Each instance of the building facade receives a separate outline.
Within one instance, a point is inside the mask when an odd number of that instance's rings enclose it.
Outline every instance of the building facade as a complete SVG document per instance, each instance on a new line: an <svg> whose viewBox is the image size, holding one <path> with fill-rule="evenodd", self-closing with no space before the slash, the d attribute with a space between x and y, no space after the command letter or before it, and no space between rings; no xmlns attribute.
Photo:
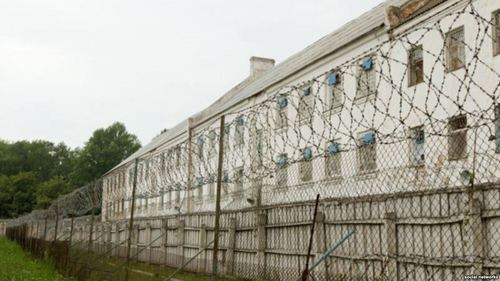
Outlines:
<svg viewBox="0 0 500 281"><path fill-rule="evenodd" d="M317 194L330 199L433 189L460 188L482 184L499 183L500 173L500 2L491 0L466 1L462 0L388 0L277 65L272 59L251 57L249 76L210 106L162 134L106 174L103 179L103 220L116 220L127 218L134 202L137 216L145 217L215 211L217 178L221 179L221 206L226 210L285 204L313 200ZM218 162L223 164L219 173Z"/></svg>

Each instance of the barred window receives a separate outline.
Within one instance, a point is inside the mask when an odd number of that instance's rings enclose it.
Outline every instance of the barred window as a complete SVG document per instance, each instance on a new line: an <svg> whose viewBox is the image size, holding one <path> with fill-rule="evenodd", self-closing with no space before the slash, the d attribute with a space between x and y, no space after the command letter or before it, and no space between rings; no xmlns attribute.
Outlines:
<svg viewBox="0 0 500 281"><path fill-rule="evenodd" d="M287 164L288 158L286 153L280 155L279 154L277 163L278 167L276 174L276 184L278 188L281 187L286 187L287 185L288 178L287 169Z"/></svg>
<svg viewBox="0 0 500 281"><path fill-rule="evenodd" d="M275 120L276 129L280 129L284 128L288 126L287 112L288 104L288 99L286 95L280 95L277 102L276 107L276 115Z"/></svg>
<svg viewBox="0 0 500 281"><path fill-rule="evenodd" d="M310 181L312 180L313 168L312 155L312 151L310 147L307 147L302 150L303 158L301 162L300 163L300 175L301 181L306 182Z"/></svg>
<svg viewBox="0 0 500 281"><path fill-rule="evenodd" d="M243 116L238 116L240 117L236 118L235 137L235 145L243 145L244 143L244 121Z"/></svg>
<svg viewBox="0 0 500 281"><path fill-rule="evenodd" d="M358 165L358 170L360 173L364 173L373 171L377 169L377 160L375 135L374 131L371 130L358 134L358 147L357 151Z"/></svg>
<svg viewBox="0 0 500 281"><path fill-rule="evenodd" d="M263 130L261 129L255 129L254 131L253 150L252 148L253 156L252 162L254 166L259 166L263 164L263 150L264 146L263 141L264 141L263 134Z"/></svg>
<svg viewBox="0 0 500 281"><path fill-rule="evenodd" d="M225 154L229 153L230 149L230 145L229 147L230 141L230 125L226 123L224 127L224 135L223 140L224 150L224 154Z"/></svg>
<svg viewBox="0 0 500 281"><path fill-rule="evenodd" d="M211 175L210 177L209 188L209 197L212 198L214 197L215 193L216 183L216 179L215 175Z"/></svg>
<svg viewBox="0 0 500 281"><path fill-rule="evenodd" d="M208 153L208 157L211 158L215 155L216 155L217 147L217 134L215 130L211 130L209 134L209 144Z"/></svg>
<svg viewBox="0 0 500 281"><path fill-rule="evenodd" d="M420 46L413 48L409 53L409 84L410 86L418 84L422 82L423 82L424 78L423 65L424 64L423 57L423 50L422 46Z"/></svg>
<svg viewBox="0 0 500 281"><path fill-rule="evenodd" d="M366 100L376 94L376 73L374 67L375 62L373 58L369 57L362 60L358 69L356 93L355 100L360 101Z"/></svg>
<svg viewBox="0 0 500 281"><path fill-rule="evenodd" d="M467 119L465 115L460 115L451 118L448 122L448 128L449 132L448 141L448 156L450 160L455 160L465 158L467 153Z"/></svg>
<svg viewBox="0 0 500 281"><path fill-rule="evenodd" d="M500 105L496 105L495 110L495 130L496 148L496 152L499 153L500 153Z"/></svg>
<svg viewBox="0 0 500 281"><path fill-rule="evenodd" d="M175 189L175 203L178 203L176 204L180 203L181 195L180 184L176 184Z"/></svg>
<svg viewBox="0 0 500 281"><path fill-rule="evenodd" d="M310 85L306 85L308 86L303 87L300 94L299 101L298 114L299 120L299 124L302 125L312 122L314 98L312 92L312 86Z"/></svg>
<svg viewBox="0 0 500 281"><path fill-rule="evenodd" d="M328 178L330 178L337 177L341 175L341 161L340 146L337 141L332 141L328 143L327 142L325 157L325 173Z"/></svg>
<svg viewBox="0 0 500 281"><path fill-rule="evenodd" d="M425 138L424 130L423 126L417 126L419 127L412 128L410 131L410 150L411 164L416 166L423 165L425 161L425 152L424 154Z"/></svg>
<svg viewBox="0 0 500 281"><path fill-rule="evenodd" d="M492 15L492 21L494 25L492 29L493 31L493 37L492 35L493 41L493 54L495 55L499 55L500 53L500 10L496 10Z"/></svg>
<svg viewBox="0 0 500 281"><path fill-rule="evenodd" d="M197 141L197 148L198 160L203 161L204 145L204 141L202 137L199 137Z"/></svg>
<svg viewBox="0 0 500 281"><path fill-rule="evenodd" d="M446 65L448 71L453 71L461 68L465 66L465 48L464 33L464 29L465 28L461 27L447 33L446 36Z"/></svg>
<svg viewBox="0 0 500 281"><path fill-rule="evenodd" d="M343 83L341 75L337 71L333 71L328 74L327 79L327 83L328 87L326 87L327 90L325 102L326 108L325 110L333 110L340 107L343 101Z"/></svg>
<svg viewBox="0 0 500 281"><path fill-rule="evenodd" d="M243 174L244 172L243 167L240 167L236 169L234 177L235 192L239 192L243 191Z"/></svg>

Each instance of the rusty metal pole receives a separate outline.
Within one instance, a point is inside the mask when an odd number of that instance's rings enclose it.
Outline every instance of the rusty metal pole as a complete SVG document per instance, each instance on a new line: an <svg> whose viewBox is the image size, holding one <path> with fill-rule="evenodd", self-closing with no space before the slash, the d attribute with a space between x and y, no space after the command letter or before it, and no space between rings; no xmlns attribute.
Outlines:
<svg viewBox="0 0 500 281"><path fill-rule="evenodd" d="M305 268L302 274L302 281L307 281L307 280L309 273L309 261L312 249L313 238L314 234L317 213L320 195L321 194L317 194L315 205L315 207L313 216L313 220L311 229L310 238L308 249L308 253L306 259L306 263Z"/></svg>
<svg viewBox="0 0 500 281"><path fill-rule="evenodd" d="M212 271L211 280L214 281L216 280L218 267L218 256L219 238L220 210L221 190L222 180L223 164L224 142L225 117L223 114L220 119L219 145L218 166L217 177L216 200L215 220L214 227L214 245L212 261Z"/></svg>
<svg viewBox="0 0 500 281"><path fill-rule="evenodd" d="M125 280L128 281L129 272L130 256L132 237L132 235L134 219L135 199L136 195L137 177L138 167L138 163L139 159L137 157L135 160L134 175L134 177L132 191L132 195L131 206L129 224L128 231L127 250L126 259Z"/></svg>

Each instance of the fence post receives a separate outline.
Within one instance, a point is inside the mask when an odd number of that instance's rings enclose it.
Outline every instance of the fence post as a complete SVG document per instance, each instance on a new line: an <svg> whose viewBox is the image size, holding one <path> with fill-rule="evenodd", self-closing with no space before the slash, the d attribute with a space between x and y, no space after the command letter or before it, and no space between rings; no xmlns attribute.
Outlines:
<svg viewBox="0 0 500 281"><path fill-rule="evenodd" d="M266 241L266 233L267 215L264 213L260 213L257 217L257 257L258 269L257 267L258 273L258 277L265 279L266 269L265 257Z"/></svg>
<svg viewBox="0 0 500 281"><path fill-rule="evenodd" d="M139 159L137 157L135 160L134 175L132 191L131 205L130 208L130 217L128 231L127 249L126 258L126 260L125 281L128 281L128 278L129 274L128 269L130 261L130 250L132 239L131 235L132 233L134 218L135 205L136 195L137 180L138 164Z"/></svg>
<svg viewBox="0 0 500 281"><path fill-rule="evenodd" d="M161 234L162 236L161 247L163 251L163 262L161 263L161 267L164 268L166 267L167 262L167 258L168 240L167 236L168 230L168 221L167 219L163 219L161 225Z"/></svg>
<svg viewBox="0 0 500 281"><path fill-rule="evenodd" d="M151 247L152 237L152 229L151 224L149 221L146 225L146 243L147 251L146 249L147 259L147 263L148 265L151 264L151 259L152 251Z"/></svg>
<svg viewBox="0 0 500 281"><path fill-rule="evenodd" d="M234 253L235 245L236 225L236 219L234 218L230 218L229 221L228 246L226 260L227 268L227 272L231 275L234 271Z"/></svg>
<svg viewBox="0 0 500 281"><path fill-rule="evenodd" d="M204 273L206 269L207 255L206 249L207 247L207 229L206 224L202 224L201 227L199 234L199 239L200 243L199 247L199 251L204 251L201 255L201 256L198 260L198 272L203 273Z"/></svg>
<svg viewBox="0 0 500 281"><path fill-rule="evenodd" d="M177 264L180 268L183 264L183 259L184 255L183 251L184 241L185 236L184 233L185 225L185 221L179 218L177 222Z"/></svg>
<svg viewBox="0 0 500 281"><path fill-rule="evenodd" d="M395 258L397 255L397 243L396 216L396 212L386 212L384 215L384 222L385 240L383 244L384 246L384 266L386 274L387 280L397 280L397 262Z"/></svg>
<svg viewBox="0 0 500 281"><path fill-rule="evenodd" d="M468 233L468 237L465 241L469 243L469 253L472 259L471 262L473 263L470 274L477 275L482 274L483 267L484 247L483 243L484 239L481 211L481 204L480 200L476 198L472 198L469 207L469 211L466 217L465 223L466 229L466 233Z"/></svg>
<svg viewBox="0 0 500 281"><path fill-rule="evenodd" d="M325 215L323 212L319 211L317 214L315 225L315 230L316 228L314 242L315 248L315 259L319 259L327 250L326 244L325 229L324 223L325 221ZM320 264L313 274L321 279L329 280L328 270L327 259Z"/></svg>

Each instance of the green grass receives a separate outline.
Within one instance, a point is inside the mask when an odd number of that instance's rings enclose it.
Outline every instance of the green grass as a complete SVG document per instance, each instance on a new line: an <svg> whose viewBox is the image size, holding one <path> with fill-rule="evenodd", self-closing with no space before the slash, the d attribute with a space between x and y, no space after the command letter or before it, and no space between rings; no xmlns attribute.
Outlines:
<svg viewBox="0 0 500 281"><path fill-rule="evenodd" d="M44 260L34 259L17 244L2 237L0 237L0 281L61 281L72 280L63 277L56 272L53 265L49 262Z"/></svg>

